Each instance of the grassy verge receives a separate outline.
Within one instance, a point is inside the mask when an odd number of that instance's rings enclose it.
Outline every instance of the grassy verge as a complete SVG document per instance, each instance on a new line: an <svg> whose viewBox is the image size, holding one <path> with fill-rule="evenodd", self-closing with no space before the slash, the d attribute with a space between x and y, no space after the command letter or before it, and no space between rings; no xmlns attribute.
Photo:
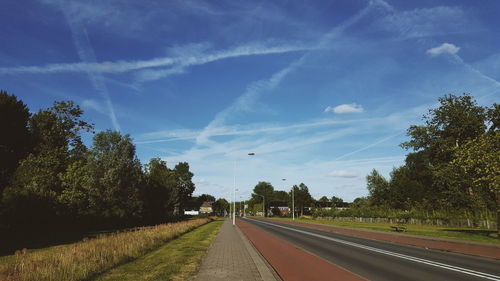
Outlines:
<svg viewBox="0 0 500 281"><path fill-rule="evenodd" d="M13 256L3 257L0 261L0 280L39 281L51 280L64 281L82 280L90 278L115 266L137 258L158 247L176 237L210 221L210 219L206 218L149 227L138 228L133 231L123 232L99 236L93 239L86 239L80 242L72 244L31 251L25 250L16 252Z"/></svg>
<svg viewBox="0 0 500 281"><path fill-rule="evenodd" d="M407 231L401 234L407 234L425 236L430 237L447 238L470 241L500 244L500 239L497 239L496 231L483 229L461 228L444 227L420 225L406 225ZM353 222L345 222L321 220L299 218L295 221L309 223L315 223L328 225L355 228L395 233L390 227L395 224L385 223L375 223ZM286 220L291 221L291 218L271 218L278 220Z"/></svg>
<svg viewBox="0 0 500 281"><path fill-rule="evenodd" d="M124 264L113 269L96 278L96 281L114 281L157 280L189 280L196 272L203 256L217 234L224 220L220 219L208 224L207 224L181 236L174 240L170 241L158 249L147 254L131 262Z"/></svg>

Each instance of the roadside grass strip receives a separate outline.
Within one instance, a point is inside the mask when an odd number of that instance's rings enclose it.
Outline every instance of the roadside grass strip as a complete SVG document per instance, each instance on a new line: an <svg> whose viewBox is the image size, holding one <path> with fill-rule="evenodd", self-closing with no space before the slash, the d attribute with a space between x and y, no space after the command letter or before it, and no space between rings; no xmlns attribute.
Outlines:
<svg viewBox="0 0 500 281"><path fill-rule="evenodd" d="M482 242L496 244L500 244L500 239L497 238L494 230L477 229L471 228L461 228L441 226L419 225L413 225L407 224L405 232L397 232L403 235L407 234L430 237L458 239L468 241ZM295 221L305 223L312 223L351 228L372 230L395 233L390 226L394 225L390 223L366 222L352 222L338 221L324 220L310 219L296 218ZM273 218L275 217L269 219L292 221L291 219L287 218Z"/></svg>
<svg viewBox="0 0 500 281"><path fill-rule="evenodd" d="M131 262L121 265L97 277L94 281L125 281L146 280L150 281L157 280L190 280L198 270L202 259L218 232L224 220L218 218L218 220L202 226L181 236L174 240L168 242L159 248Z"/></svg>
<svg viewBox="0 0 500 281"><path fill-rule="evenodd" d="M64 281L87 280L99 274L116 266L140 257L167 242L195 228L211 221L208 217L175 223L164 224L148 227L142 227L127 231L104 235L91 239L85 239L76 243L44 249L31 251L25 249L17 251L15 255L0 260L0 280L18 281Z"/></svg>

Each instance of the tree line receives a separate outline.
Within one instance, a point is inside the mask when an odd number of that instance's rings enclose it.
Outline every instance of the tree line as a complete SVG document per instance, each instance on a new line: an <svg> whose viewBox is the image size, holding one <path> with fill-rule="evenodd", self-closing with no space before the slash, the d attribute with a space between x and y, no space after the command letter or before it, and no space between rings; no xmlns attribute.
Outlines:
<svg viewBox="0 0 500 281"><path fill-rule="evenodd" d="M265 215L270 214L277 216L281 216L286 215L277 207L289 207L290 211L294 206L297 217L305 214L306 210L313 208L338 207L345 207L346 205L341 198L334 196L330 198L323 196L318 200L317 200L312 197L306 184L302 183L298 185L293 185L289 191L275 190L272 184L268 182L259 182L254 188L250 200L242 203L248 203L251 212L255 213L260 212L264 209ZM293 194L294 203L292 206L292 192ZM291 216L291 214L287 214L287 216Z"/></svg>
<svg viewBox="0 0 500 281"><path fill-rule="evenodd" d="M32 115L24 103L15 96L0 90L0 175L0 227L10 229L43 229L63 227L88 228L117 227L158 223L174 219L181 214L184 207L191 199L195 186L192 180L193 175L187 162L177 163L173 168L167 167L167 162L155 157L143 166L137 157L135 145L129 135L110 130L94 133L94 126L83 119L83 110L71 101L55 102L52 107L40 110ZM81 136L84 132L93 133L93 141L90 147L85 146Z"/></svg>
<svg viewBox="0 0 500 281"><path fill-rule="evenodd" d="M431 109L423 117L424 125L411 125L407 131L410 140L401 144L404 149L411 150L406 156L404 165L393 169L388 180L375 169L366 177L369 197L357 199L362 206L383 207L406 211L417 209L429 211L440 211L451 214L456 213L463 216L477 217L488 212L493 213L500 211L500 135L498 131L500 127L500 106L496 103L489 107L479 106L472 96L467 94L459 96L449 94L439 98L439 106ZM500 220L498 212L496 217Z"/></svg>

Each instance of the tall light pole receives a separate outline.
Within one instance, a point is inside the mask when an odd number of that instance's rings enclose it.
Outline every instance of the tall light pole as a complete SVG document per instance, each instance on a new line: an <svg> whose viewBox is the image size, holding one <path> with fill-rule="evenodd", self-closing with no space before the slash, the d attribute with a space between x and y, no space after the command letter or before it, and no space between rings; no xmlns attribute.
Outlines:
<svg viewBox="0 0 500 281"><path fill-rule="evenodd" d="M236 160L234 160L233 165L233 222L232 222L234 227L235 223L235 217L236 211L235 212L236 189ZM251 152L246 155L251 156L255 155L255 153Z"/></svg>
<svg viewBox="0 0 500 281"><path fill-rule="evenodd" d="M292 220L294 220L294 215L295 211L294 206L294 188L292 185Z"/></svg>

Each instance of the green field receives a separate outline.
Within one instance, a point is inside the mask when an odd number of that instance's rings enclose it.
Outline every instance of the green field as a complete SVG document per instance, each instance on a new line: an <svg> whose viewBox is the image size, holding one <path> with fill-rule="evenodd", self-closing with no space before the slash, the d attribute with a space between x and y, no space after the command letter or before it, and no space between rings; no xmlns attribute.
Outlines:
<svg viewBox="0 0 500 281"><path fill-rule="evenodd" d="M175 239L167 243L158 249L151 252L133 261L117 267L103 274L94 280L96 281L131 280L188 280L196 273L202 259L208 248L217 234L223 222L223 218L202 226Z"/></svg>
<svg viewBox="0 0 500 281"><path fill-rule="evenodd" d="M407 230L406 232L398 232L403 235L407 234L414 235L443 238L464 240L468 241L481 242L500 244L500 240L497 235L496 230L492 230L471 228L458 228L438 226L418 225L405 225ZM295 221L307 223L314 223L351 228L371 230L395 233L391 228L394 224L386 223L376 223L354 222L345 222L335 221L319 220L304 218L299 218ZM273 218L271 219L292 221L290 218Z"/></svg>

